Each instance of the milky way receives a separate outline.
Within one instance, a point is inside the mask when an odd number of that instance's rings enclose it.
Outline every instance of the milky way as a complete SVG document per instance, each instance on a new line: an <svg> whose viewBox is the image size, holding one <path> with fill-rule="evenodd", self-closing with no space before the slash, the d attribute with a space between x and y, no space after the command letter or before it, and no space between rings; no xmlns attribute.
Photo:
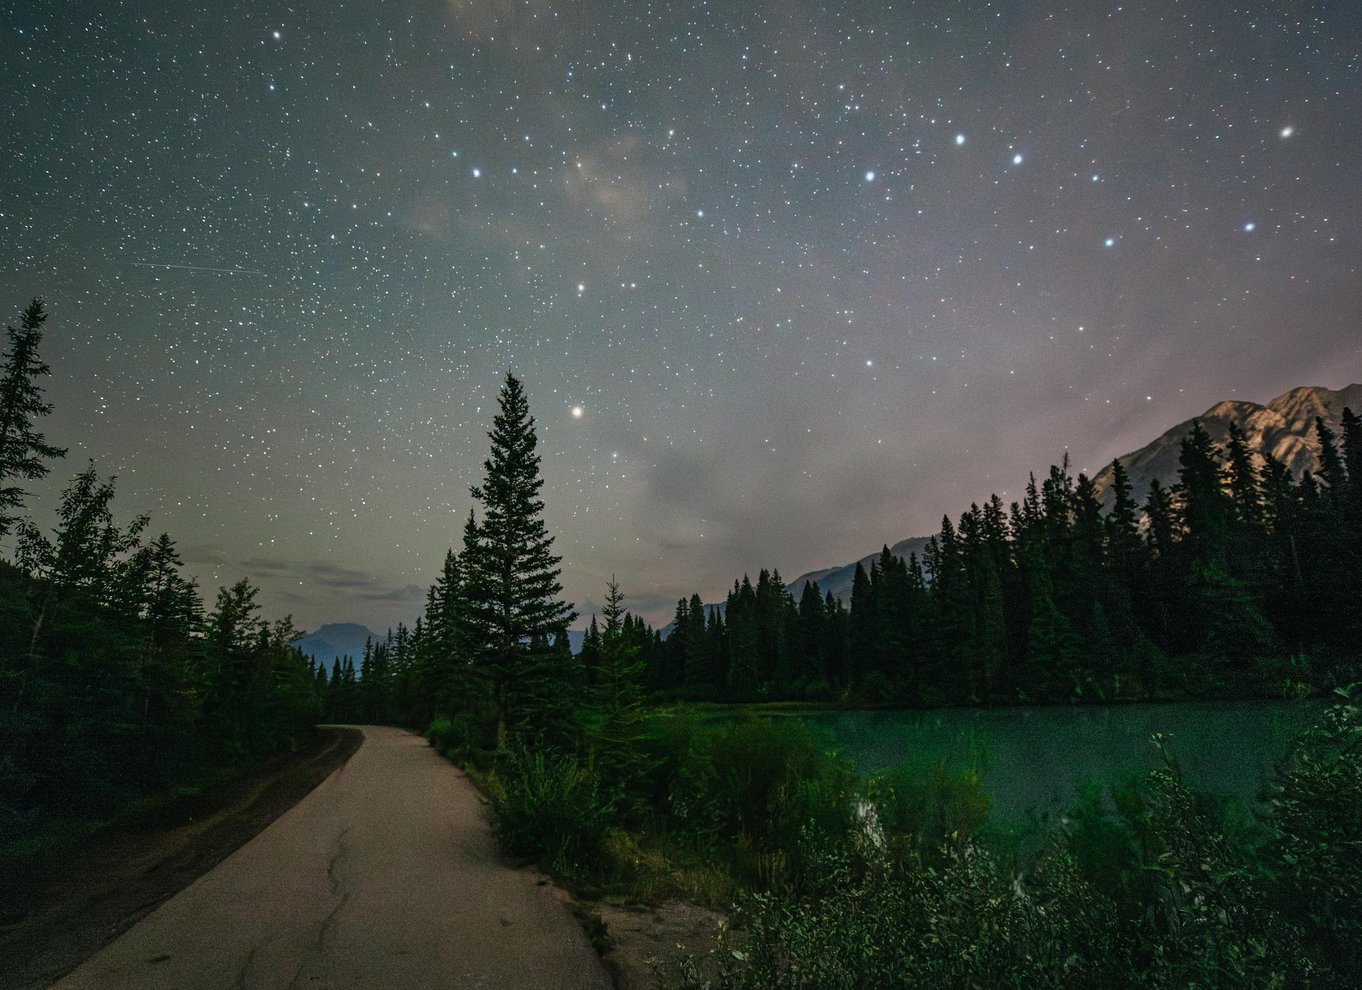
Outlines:
<svg viewBox="0 0 1362 990"><path fill-rule="evenodd" d="M468 510L503 372L524 379L541 436L547 509L570 597L589 612L614 572L633 606L659 620L682 593L716 597L741 572L776 566L788 578L923 532L996 489L1007 497L1066 450L1088 471L1224 397L1264 400L1297 384L1343 385L1362 373L1358 236L1362 211L1362 10L1355 2L1283 3L609 3L497 0L367 3L44 2L0 3L6 70L0 101L0 304L11 321L32 294L48 297L49 438L72 449L31 503L46 520L59 486L90 458L118 479L122 517L148 510L208 591L249 573L272 614L292 612L300 623L410 621Z"/></svg>

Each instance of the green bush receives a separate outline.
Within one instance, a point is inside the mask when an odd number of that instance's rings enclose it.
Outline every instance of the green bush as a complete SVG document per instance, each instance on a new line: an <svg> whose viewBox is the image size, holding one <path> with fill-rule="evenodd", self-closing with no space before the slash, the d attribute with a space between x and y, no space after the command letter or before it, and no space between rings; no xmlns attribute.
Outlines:
<svg viewBox="0 0 1362 990"><path fill-rule="evenodd" d="M699 989L705 973L711 987L798 990L921 987L1060 987L1109 985L1121 961L1108 905L1077 877L1070 861L1060 854L1046 859L1024 885L998 867L996 860L977 845L942 850L937 866L910 873L868 849L846 846L823 861L832 871L818 896L792 899L771 893L756 895L743 905L733 921L745 937L734 945L719 945L707 966L682 963L682 985ZM858 867L858 854L870 854Z"/></svg>
<svg viewBox="0 0 1362 990"><path fill-rule="evenodd" d="M1303 733L1278 771L1269 798L1269 823L1275 833L1272 848L1278 879L1277 892L1285 911L1300 924L1319 956L1332 961L1347 984L1362 987L1362 712L1356 687L1339 691L1343 701L1326 711L1317 725Z"/></svg>
<svg viewBox="0 0 1362 990"><path fill-rule="evenodd" d="M480 760L486 756L486 750L480 750L480 744L484 742L486 734L480 724L467 715L460 715L453 718L438 714L423 734L437 752L449 759L461 761L476 757Z"/></svg>
<svg viewBox="0 0 1362 990"><path fill-rule="evenodd" d="M505 849L532 860L543 869L568 874L599 863L606 831L613 821L613 809L601 798L599 779L574 756L515 737L499 755L486 783L495 815L495 830Z"/></svg>

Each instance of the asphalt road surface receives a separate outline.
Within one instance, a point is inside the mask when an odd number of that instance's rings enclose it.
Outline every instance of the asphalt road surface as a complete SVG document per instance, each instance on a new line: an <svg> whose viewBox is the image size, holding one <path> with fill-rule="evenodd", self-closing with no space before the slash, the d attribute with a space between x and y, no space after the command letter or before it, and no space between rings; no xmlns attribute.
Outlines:
<svg viewBox="0 0 1362 990"><path fill-rule="evenodd" d="M534 872L509 868L499 857L484 808L470 782L415 735L387 727L364 727L365 742L350 760L269 827L57 983L57 988L172 990L401 990L427 988L610 988L610 979L576 920Z"/></svg>

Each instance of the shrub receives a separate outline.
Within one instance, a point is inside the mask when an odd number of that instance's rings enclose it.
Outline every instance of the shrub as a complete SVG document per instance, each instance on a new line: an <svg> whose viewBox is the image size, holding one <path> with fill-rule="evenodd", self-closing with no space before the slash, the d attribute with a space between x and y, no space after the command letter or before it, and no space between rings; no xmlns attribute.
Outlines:
<svg viewBox="0 0 1362 990"><path fill-rule="evenodd" d="M460 715L453 718L438 714L427 728L424 734L436 751L448 759L462 761L479 755L479 744L485 735L480 724L468 715ZM485 750L480 755L485 757Z"/></svg>
<svg viewBox="0 0 1362 990"><path fill-rule="evenodd" d="M454 727L452 720L446 716L440 715L435 717L425 731L424 736L435 750L443 755L447 747L451 745Z"/></svg>
<svg viewBox="0 0 1362 990"><path fill-rule="evenodd" d="M599 863L605 832L613 820L612 808L600 798L599 779L573 756L517 737L499 754L495 767L486 780L495 818L495 830L505 849L535 861L542 869L567 873Z"/></svg>
<svg viewBox="0 0 1362 990"><path fill-rule="evenodd" d="M873 853L859 867L855 840L825 861L836 881L824 884L818 896L792 899L772 893L754 895L737 913L734 924L746 937L732 947L721 945L708 967L682 963L682 985L699 988L703 971L714 988L779 988L783 990L924 987L1057 987L1109 985L1120 959L1109 905L1076 875L1071 862L1061 854L1048 858L1024 886L999 868L994 857L976 845L941 850L938 867L908 873Z"/></svg>
<svg viewBox="0 0 1362 990"><path fill-rule="evenodd" d="M1279 878L1278 892L1286 912L1302 925L1319 956L1338 968L1348 985L1362 986L1362 712L1356 687L1339 691L1342 701L1325 712L1319 723L1302 734L1278 771L1269 796L1269 823L1275 834L1272 850Z"/></svg>

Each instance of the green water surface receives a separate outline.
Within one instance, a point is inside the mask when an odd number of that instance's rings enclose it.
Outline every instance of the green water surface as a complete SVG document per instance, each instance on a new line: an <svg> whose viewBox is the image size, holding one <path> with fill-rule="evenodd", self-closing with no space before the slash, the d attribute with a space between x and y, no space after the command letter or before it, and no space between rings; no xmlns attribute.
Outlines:
<svg viewBox="0 0 1362 990"><path fill-rule="evenodd" d="M1051 816L1068 809L1084 784L1118 785L1157 766L1160 758L1149 738L1161 732L1191 786L1202 791L1234 797L1252 805L1274 763L1284 755L1295 735L1314 721L1326 703L1317 699L1084 706L1062 706L918 711L831 711L800 714L826 742L847 754L863 777L905 760L947 760L951 766L978 771L984 789L993 799L992 820L1019 823L1033 816Z"/></svg>

